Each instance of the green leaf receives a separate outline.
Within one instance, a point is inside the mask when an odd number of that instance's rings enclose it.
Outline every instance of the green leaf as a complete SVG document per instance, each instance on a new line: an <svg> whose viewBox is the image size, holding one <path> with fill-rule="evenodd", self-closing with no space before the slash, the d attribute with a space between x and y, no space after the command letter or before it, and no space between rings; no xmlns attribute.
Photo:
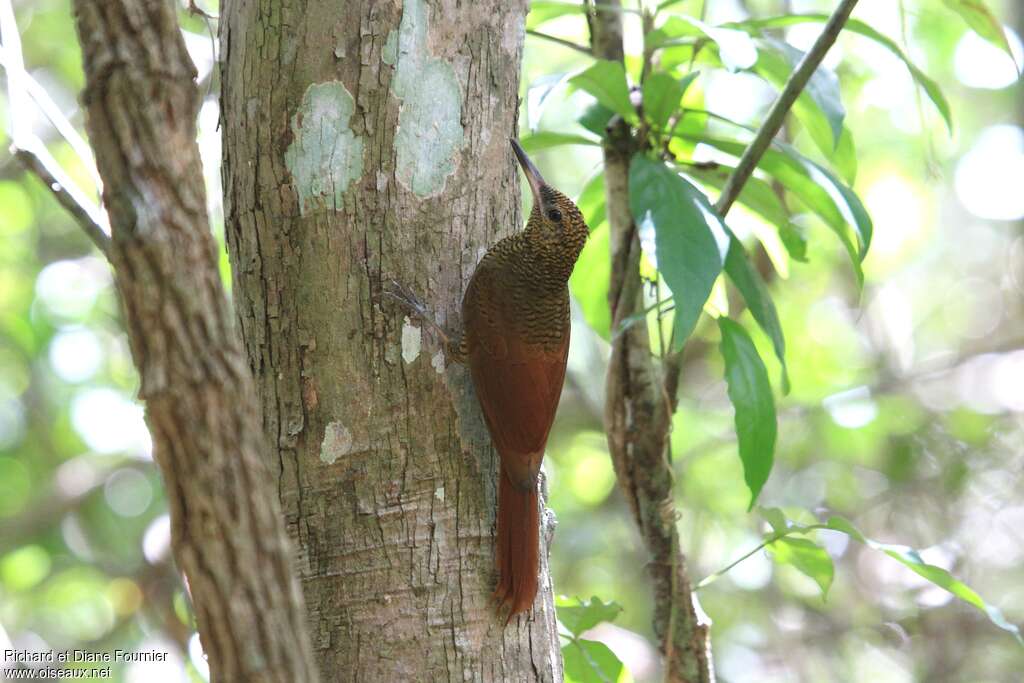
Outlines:
<svg viewBox="0 0 1024 683"><path fill-rule="evenodd" d="M938 84L913 63L898 44L866 23L857 19L849 19L843 29L869 38L888 50L901 59L915 80L922 88L942 116L950 132L953 126L951 108ZM825 14L793 14L761 19L754 19L727 25L739 29L756 32L764 28L777 28L809 22L826 22L830 16Z"/></svg>
<svg viewBox="0 0 1024 683"><path fill-rule="evenodd" d="M940 567L926 563L915 549L906 546L880 543L864 536L854 525L844 518L836 516L829 518L826 524L827 528L844 533L866 545L882 552L894 559L935 585L940 587L983 612L994 625L1013 634L1020 644L1024 645L1019 627L1009 622L1003 615L999 609L985 602L975 591Z"/></svg>
<svg viewBox="0 0 1024 683"><path fill-rule="evenodd" d="M715 281L722 269L729 239L724 224L701 192L677 173L662 163L638 154L631 161L629 182L631 212L638 226L650 221L654 228L658 267L672 293L675 302L674 325L674 349L680 349L694 328Z"/></svg>
<svg viewBox="0 0 1024 683"><path fill-rule="evenodd" d="M580 135L550 131L541 131L522 137L519 141L524 150L528 152L533 152L558 146L567 145L582 145L599 146L599 142L591 138Z"/></svg>
<svg viewBox="0 0 1024 683"><path fill-rule="evenodd" d="M744 185L738 198L738 202L777 228L780 238L790 257L802 262L806 262L806 242L796 226L791 223L789 213L775 190L769 183L756 177L750 177ZM717 162L705 164L691 164L681 168L684 174L706 185L719 190L723 189L729 175L734 171L734 167Z"/></svg>
<svg viewBox="0 0 1024 683"><path fill-rule="evenodd" d="M603 172L599 172L590 178L577 198L576 203L591 231L570 277L569 284L570 290L579 304L584 317L590 327L607 342L611 337L611 312L608 300L610 286L611 266L610 230L606 220L606 215Z"/></svg>
<svg viewBox="0 0 1024 683"><path fill-rule="evenodd" d="M594 102L586 108L581 116L577 119L581 126L602 138L606 137L608 123L616 113L599 102Z"/></svg>
<svg viewBox="0 0 1024 683"><path fill-rule="evenodd" d="M662 129L680 106L680 102L688 87L700 73L695 71L689 73L681 79L674 78L665 73L657 72L649 76L643 83L643 109L645 117L658 129Z"/></svg>
<svg viewBox="0 0 1024 683"><path fill-rule="evenodd" d="M564 680L568 683L618 683L632 680L622 663L612 651L601 642L582 639L573 639L562 648L564 668Z"/></svg>
<svg viewBox="0 0 1024 683"><path fill-rule="evenodd" d="M725 374L729 397L735 409L735 425L738 441L740 458L743 465L745 481L752 494L748 510L752 508L772 469L777 429L774 399L765 367L751 339L739 324L725 317L719 317L718 322L722 337L720 349L725 361Z"/></svg>
<svg viewBox="0 0 1024 683"><path fill-rule="evenodd" d="M790 145L776 141L770 149L766 151L758 165L763 170L773 176L788 190L824 221L840 239L849 254L859 282L863 283L863 274L860 264L867 252L872 234L872 224L866 210L854 192L826 169L803 156ZM687 137L710 145L730 155L740 157L747 146L742 142L703 134L698 136Z"/></svg>
<svg viewBox="0 0 1024 683"><path fill-rule="evenodd" d="M782 367L781 381L783 394L788 394L790 387L785 358L785 341L780 321L774 303L760 274L752 265L740 240L729 230L731 240L725 263L725 271L743 296L752 315L759 325L770 338L776 355Z"/></svg>
<svg viewBox="0 0 1024 683"><path fill-rule="evenodd" d="M820 65L814 72L793 106L793 113L806 128L809 135L825 156L833 162L846 180L851 180L856 170L856 157L852 142L852 135L844 127L845 109L842 103L838 78L831 70ZM762 40L758 60L753 70L770 83L781 89L803 57L803 52L784 42L772 39Z"/></svg>
<svg viewBox="0 0 1024 683"><path fill-rule="evenodd" d="M816 582L821 590L823 600L827 599L827 594L834 578L834 568L832 559L826 551L811 540L804 538L794 538L783 537L767 545L767 549L777 563L791 565L796 569Z"/></svg>
<svg viewBox="0 0 1024 683"><path fill-rule="evenodd" d="M708 38L717 46L720 59L727 69L733 72L749 68L758 60L757 46L745 32L730 28L711 26L692 17L676 15L670 17L662 26L648 33L645 39L645 46L651 51L678 43L679 38Z"/></svg>
<svg viewBox="0 0 1024 683"><path fill-rule="evenodd" d="M560 596L556 599L556 611L558 619L576 638L599 623L613 621L623 609L618 603L614 602L605 603L599 598L593 595L589 601L577 599L571 599Z"/></svg>
<svg viewBox="0 0 1024 683"><path fill-rule="evenodd" d="M535 131L539 125L541 117L551 94L564 84L569 79L570 73L557 73L542 76L534 80L527 89L527 125L530 131Z"/></svg>
<svg viewBox="0 0 1024 683"><path fill-rule="evenodd" d="M576 204L582 213L585 221L593 233L599 225L606 220L605 187L603 172L599 171L592 176L585 184L576 200Z"/></svg>
<svg viewBox="0 0 1024 683"><path fill-rule="evenodd" d="M767 521L775 533L784 533L789 526L788 522L783 511L779 508L774 507L770 508L759 507L758 512L765 521Z"/></svg>
<svg viewBox="0 0 1024 683"><path fill-rule="evenodd" d="M778 195L768 183L752 175L744 185L738 198L739 202L768 222L775 225L789 223L789 216ZM690 164L680 167L684 174L704 184L719 190L723 189L728 178L736 168L732 166L718 162Z"/></svg>
<svg viewBox="0 0 1024 683"><path fill-rule="evenodd" d="M600 336L607 341L611 341L611 311L608 300L610 287L611 265L610 229L607 222L601 222L592 231L577 261L569 280L570 291L579 304L582 313L588 325Z"/></svg>
<svg viewBox="0 0 1024 683"><path fill-rule="evenodd" d="M961 16L970 28L987 41L1006 52L1013 60L1013 55L1008 43L1002 24L982 0L944 0L946 6Z"/></svg>
<svg viewBox="0 0 1024 683"><path fill-rule="evenodd" d="M790 224L778 226L780 238L786 250L790 257L800 262L807 263L808 259L806 254L807 250L807 241L802 231L796 226L791 223Z"/></svg>
<svg viewBox="0 0 1024 683"><path fill-rule="evenodd" d="M565 15L577 14L585 18L584 7L581 3L540 0L533 0L530 4L526 20L526 28L532 30L549 21Z"/></svg>
<svg viewBox="0 0 1024 683"><path fill-rule="evenodd" d="M637 118L636 111L630 101L629 89L624 68L621 62L606 60L598 60L593 65L569 79L570 85L589 93L601 104L612 111L619 114L629 121L635 122Z"/></svg>

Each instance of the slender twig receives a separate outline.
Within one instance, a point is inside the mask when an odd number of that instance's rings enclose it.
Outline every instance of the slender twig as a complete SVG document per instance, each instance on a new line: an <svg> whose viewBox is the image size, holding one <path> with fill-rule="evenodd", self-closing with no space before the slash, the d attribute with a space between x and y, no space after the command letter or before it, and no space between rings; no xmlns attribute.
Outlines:
<svg viewBox="0 0 1024 683"><path fill-rule="evenodd" d="M207 12L198 6L194 0L188 0L185 9L191 15L195 16L197 15L207 20L218 20L217 16Z"/></svg>
<svg viewBox="0 0 1024 683"><path fill-rule="evenodd" d="M198 6L194 0L187 0L186 10L190 15L202 18L206 26L211 42L211 68L206 80L207 85L205 98L209 98L212 92L214 81L213 76L217 71L217 52L215 31L213 27L213 22L219 20L218 16L209 13Z"/></svg>
<svg viewBox="0 0 1024 683"><path fill-rule="evenodd" d="M648 43L645 39L643 46L643 61L641 73L641 83L645 82L650 74L653 64L653 59L654 51L648 47ZM654 13L645 10L642 15L642 29L645 36L655 29L655 17Z"/></svg>
<svg viewBox="0 0 1024 683"><path fill-rule="evenodd" d="M89 144L70 121L46 90L35 78L22 67L20 75L21 86L51 123L61 137L67 142L78 156L93 182L97 188L102 187L102 182L96 169L94 158ZM0 64L5 70L10 71L6 56L6 49L0 53Z"/></svg>
<svg viewBox="0 0 1024 683"><path fill-rule="evenodd" d="M720 216L725 216L740 193L744 185L783 124L790 109L836 39L857 3L857 0L843 0L827 22L821 34L790 76L782 92L776 101L754 139L744 153L732 174L729 178L715 207Z"/></svg>
<svg viewBox="0 0 1024 683"><path fill-rule="evenodd" d="M588 56L592 56L591 50L583 45L545 33L531 29L527 29L525 34L549 41L559 45L582 53Z"/></svg>
<svg viewBox="0 0 1024 683"><path fill-rule="evenodd" d="M109 251L108 221L104 212L84 195L67 175L39 138L32 132L31 121L25 119L32 80L25 71L19 34L11 0L3 0L0 4L0 35L3 45L3 65L6 69L12 153L27 170L37 176L47 187L58 201L72 216L101 252L107 255ZM69 134L73 127L39 85L36 101L88 167L92 153L82 153L83 140L76 134Z"/></svg>
<svg viewBox="0 0 1024 683"><path fill-rule="evenodd" d="M727 573L736 566L771 544L787 536L794 534L805 534L810 531L830 528L825 524L813 524L815 525L791 527L767 537L764 541L754 548L723 568L709 575L697 583L694 587L694 592L708 585Z"/></svg>
<svg viewBox="0 0 1024 683"><path fill-rule="evenodd" d="M103 226L107 225L106 214L88 200L67 176L53 157L43 148L38 147L34 149L15 145L12 152L26 170L35 175L44 183L58 202L74 219L99 250L106 256L109 252L110 238Z"/></svg>

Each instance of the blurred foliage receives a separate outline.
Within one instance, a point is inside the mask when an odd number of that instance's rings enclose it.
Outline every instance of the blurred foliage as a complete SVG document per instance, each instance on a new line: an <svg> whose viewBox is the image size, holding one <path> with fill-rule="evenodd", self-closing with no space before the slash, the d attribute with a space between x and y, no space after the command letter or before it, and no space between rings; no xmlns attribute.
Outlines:
<svg viewBox="0 0 1024 683"><path fill-rule="evenodd" d="M791 392L784 394L775 341L753 309L740 305L741 278L715 279L707 311L732 312L757 351L773 384L778 427L773 467L752 514L726 384L718 324L697 308L671 441L683 548L695 583L759 549L696 593L712 626L716 670L721 681L1018 681L1021 647L979 610L932 583L954 575L1017 623L1024 621L1024 261L1024 195L1024 95L988 18L962 16L979 4L932 0L861 0L853 25L826 60L836 79L806 96L787 130L792 152L778 149L772 163L795 174L780 199L778 178L765 166L726 220L771 296L784 337ZM0 648L157 650L169 653L168 663L117 666L114 681L203 681L203 662L180 580L169 562L166 503L135 394L137 386L107 266L42 185L4 152L0 162ZM622 613L599 601L560 600L569 678L586 681L595 661L625 663L609 680L658 681L645 553L615 482L602 431L603 383L611 333L607 311L608 237L596 140L612 112L627 107L621 88L588 94L603 77L585 54L528 34L523 72L523 139L550 182L579 199L593 234L572 282L577 318L566 386L546 461L552 507L560 518L551 564L558 593L615 599ZM670 144L690 182L715 197L729 170L730 149L762 120L795 49L807 49L835 2L802 0L681 0L664 10L681 21L664 27L661 66L679 76L651 86L649 120L661 127L673 98L690 110ZM79 129L82 65L67 0L15 1L27 67ZM799 178L821 167L858 195L873 221L870 253L859 261L865 242L845 221L814 217L816 196ZM527 28L586 45L587 24L570 3L537 1ZM216 91L203 104L200 131L215 233L221 233ZM82 188L96 196L86 167L35 111L36 132ZM212 54L206 21L181 14L206 95ZM1018 2L986 2L997 21L1015 28L1006 43L1022 62L1018 38L1024 21ZM666 343L677 320L663 305L642 322ZM626 14L628 51L636 55L642 34L638 15ZM645 233L646 273L653 274L656 234ZM855 536L827 527L832 516L856 523ZM652 304L667 294L670 281L650 283ZM801 20L750 21L787 14L807 15ZM0 125L7 126L6 96L0 93ZM634 83L641 64L632 59L626 69ZM704 40L698 55L685 42ZM589 607L599 615L574 622ZM747 41L759 48L751 64Z"/></svg>
<svg viewBox="0 0 1024 683"><path fill-rule="evenodd" d="M712 641L719 680L920 680L937 681L1014 680L1021 650L1000 628L1022 620L1021 451L1024 374L1020 314L1024 207L1006 177L1022 169L1021 90L1007 47L1021 59L1016 32L1005 43L971 31L986 21L1021 25L1010 3L865 2L796 107L785 132L790 144L774 146L725 222L747 257L721 263L732 284L721 291L717 270L702 273L715 249L692 239L673 247L696 223L715 233L713 220L684 217L701 189L714 198L801 51L807 50L835 2L665 2L646 41L659 49L642 87L644 121L655 133L684 108L668 147L683 178L650 161L630 171L641 196L631 197L645 252L652 354L687 334L682 390L671 443L684 548L695 581L731 567L718 582L704 581L697 595L713 622ZM562 521L552 563L559 592L613 598L626 609L613 626L603 624L586 636L607 643L638 680L658 680L643 550L617 490L590 505L581 501L574 477L596 457L574 435L601 432L604 366L612 330L606 313L608 234L602 198L598 139L614 113L640 126L623 101L620 70L545 39L546 34L584 46L589 40L586 22L559 3L537 3L530 20L525 65L523 135L551 183L578 196L593 233L571 282L579 313L566 392L550 446L551 503ZM756 415L769 395L778 417L778 442L770 477L750 468L771 456L769 422L748 421L737 442L730 397ZM641 84L642 22L626 2L626 84ZM711 318L731 312L758 352L739 354L733 339L724 358L716 349L723 334ZM745 510L763 482L759 503L784 508L792 521L784 533ZM760 356L776 389L769 394L762 372L736 371L737 361ZM731 373L760 385L755 391L720 379ZM857 523L838 531L825 520L842 516ZM671 255L660 277L654 275L658 253ZM762 278L776 310L763 304ZM983 151L990 156L968 167L965 162ZM793 527L820 529L794 538ZM670 300L673 285L687 298ZM988 7L992 15L967 17Z"/></svg>

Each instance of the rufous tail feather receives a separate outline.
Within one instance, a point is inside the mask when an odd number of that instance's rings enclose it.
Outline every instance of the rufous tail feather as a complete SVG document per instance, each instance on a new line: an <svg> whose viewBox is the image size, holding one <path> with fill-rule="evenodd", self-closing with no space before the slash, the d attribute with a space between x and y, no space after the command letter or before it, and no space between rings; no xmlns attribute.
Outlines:
<svg viewBox="0 0 1024 683"><path fill-rule="evenodd" d="M499 488L497 521L496 561L499 578L494 595L500 613L508 609L507 623L515 614L528 610L533 603L538 588L539 534L538 498L535 485L528 490L523 490L512 483L502 467Z"/></svg>

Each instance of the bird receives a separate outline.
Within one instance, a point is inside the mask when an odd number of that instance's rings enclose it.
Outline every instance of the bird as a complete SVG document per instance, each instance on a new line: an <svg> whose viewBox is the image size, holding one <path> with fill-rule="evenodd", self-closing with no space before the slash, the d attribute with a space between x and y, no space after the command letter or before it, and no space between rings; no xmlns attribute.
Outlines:
<svg viewBox="0 0 1024 683"><path fill-rule="evenodd" d="M499 616L504 613L506 626L514 615L529 610L537 594L539 569L539 529L538 476L564 382L570 338L569 278L590 232L583 215L574 202L547 183L515 138L509 142L531 190L533 204L525 229L500 240L485 253L470 278L461 303L463 330L456 340L427 315L424 305L400 286L393 294L439 332L449 359L467 364L481 409L500 462L499 471L495 558L498 580L493 596Z"/></svg>

